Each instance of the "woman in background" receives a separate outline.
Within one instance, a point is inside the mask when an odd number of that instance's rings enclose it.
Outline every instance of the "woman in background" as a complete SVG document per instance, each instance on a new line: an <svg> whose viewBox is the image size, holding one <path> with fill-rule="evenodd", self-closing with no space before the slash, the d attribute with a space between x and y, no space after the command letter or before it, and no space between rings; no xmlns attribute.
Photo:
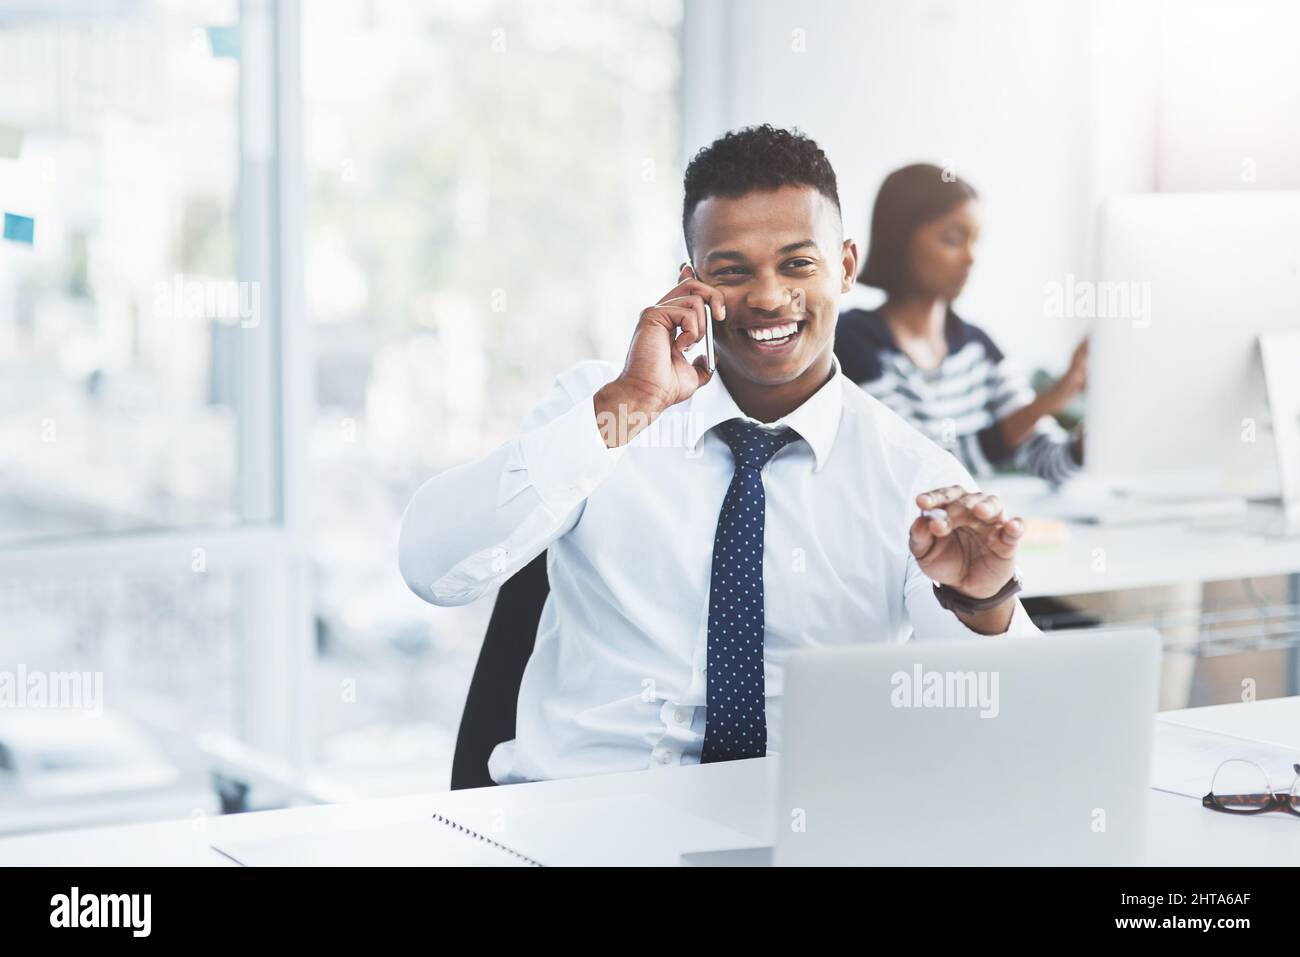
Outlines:
<svg viewBox="0 0 1300 957"><path fill-rule="evenodd" d="M887 300L876 310L849 309L839 317L834 350L845 374L931 438L954 453L975 477L987 476L998 466L1014 465L1059 485L1078 470L1082 462L1082 435L1071 438L1051 416L1064 408L1085 387L1086 339L1075 349L1068 372L1040 396L1021 378L985 332L960 318L950 305L962 291L974 261L973 248L979 234L975 189L957 177L946 177L938 166L918 163L893 172L883 182L875 202L867 257L857 282L884 290Z"/></svg>

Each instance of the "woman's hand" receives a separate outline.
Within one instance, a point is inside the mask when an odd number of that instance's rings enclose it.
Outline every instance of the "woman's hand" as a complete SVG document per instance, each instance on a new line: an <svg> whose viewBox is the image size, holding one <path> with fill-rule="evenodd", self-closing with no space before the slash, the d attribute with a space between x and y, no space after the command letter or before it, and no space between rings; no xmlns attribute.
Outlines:
<svg viewBox="0 0 1300 957"><path fill-rule="evenodd" d="M1089 340L1086 336L1077 346L1072 355L1070 366L1065 373L1056 383L1051 391L1054 405L1053 412L1059 412L1066 407L1073 398L1083 392L1086 387L1087 377L1087 357Z"/></svg>

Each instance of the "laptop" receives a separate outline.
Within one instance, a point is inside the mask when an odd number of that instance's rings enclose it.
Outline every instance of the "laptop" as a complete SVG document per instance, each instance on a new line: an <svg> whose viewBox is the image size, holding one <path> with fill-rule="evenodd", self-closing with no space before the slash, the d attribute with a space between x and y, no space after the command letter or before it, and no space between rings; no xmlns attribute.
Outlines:
<svg viewBox="0 0 1300 957"><path fill-rule="evenodd" d="M772 846L682 855L683 864L706 865L1135 865L1143 862L1161 645L1154 629L1050 632L1042 636L809 649L792 653L786 666L784 728Z"/></svg>

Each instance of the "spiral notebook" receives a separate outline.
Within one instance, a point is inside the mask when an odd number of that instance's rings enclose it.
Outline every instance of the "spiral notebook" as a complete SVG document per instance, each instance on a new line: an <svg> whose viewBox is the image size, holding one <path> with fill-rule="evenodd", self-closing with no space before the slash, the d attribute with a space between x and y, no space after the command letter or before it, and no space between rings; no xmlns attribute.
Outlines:
<svg viewBox="0 0 1300 957"><path fill-rule="evenodd" d="M219 853L241 865L251 867L304 866L465 866L478 867L541 866L538 862L445 818L436 817L430 820L409 821L364 828L353 827L247 841L218 842L211 845Z"/></svg>
<svg viewBox="0 0 1300 957"><path fill-rule="evenodd" d="M727 847L751 847L760 843L750 836L642 794L559 803L506 813L499 809L486 809L367 827L326 828L312 832L247 841L219 841L211 847L243 866L675 866L683 853Z"/></svg>

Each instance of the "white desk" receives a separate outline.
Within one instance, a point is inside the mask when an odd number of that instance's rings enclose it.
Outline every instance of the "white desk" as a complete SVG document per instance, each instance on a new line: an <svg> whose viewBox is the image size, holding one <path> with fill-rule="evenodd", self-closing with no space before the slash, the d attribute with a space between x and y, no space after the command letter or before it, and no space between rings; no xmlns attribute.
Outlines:
<svg viewBox="0 0 1300 957"><path fill-rule="evenodd" d="M213 818L203 822L179 821L56 832L0 840L0 865L96 866L101 865L235 865L208 847L219 837L242 840L315 831L335 826L427 819L435 810L453 818L466 809L511 811L553 802L644 793L769 842L772 834L771 803L775 796L777 758L683 767L473 790L436 793L398 799L290 809ZM1205 810L1198 800L1152 791L1151 795L1149 863L1163 865L1264 865L1300 861L1300 820L1282 812L1242 818ZM1165 713L1162 717L1188 725L1300 748L1300 696L1245 704L1227 705Z"/></svg>

